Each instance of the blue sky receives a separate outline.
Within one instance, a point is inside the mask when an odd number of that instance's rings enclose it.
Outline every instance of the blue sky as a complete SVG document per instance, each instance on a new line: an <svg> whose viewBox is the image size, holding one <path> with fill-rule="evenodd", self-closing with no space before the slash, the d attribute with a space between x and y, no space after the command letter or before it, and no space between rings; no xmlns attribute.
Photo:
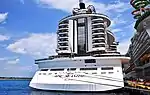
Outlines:
<svg viewBox="0 0 150 95"><path fill-rule="evenodd" d="M56 42L56 34L58 22L61 18L70 14L73 7L77 7L78 5L78 0L1 0L0 3L0 76L20 76L31 77L34 73L37 68L37 67L34 63L34 59L46 57L49 55L53 55L55 54ZM92 4L96 7L97 11L97 12L105 14L109 16L112 21L112 24L110 28L113 33L115 34L116 38L116 40L120 42L118 49L122 54L126 52L129 44L130 43L130 39L133 35L135 30L134 30L133 26L135 21L132 16L131 13L133 9L130 5L128 0L84 0L86 3L86 7L90 4Z"/></svg>

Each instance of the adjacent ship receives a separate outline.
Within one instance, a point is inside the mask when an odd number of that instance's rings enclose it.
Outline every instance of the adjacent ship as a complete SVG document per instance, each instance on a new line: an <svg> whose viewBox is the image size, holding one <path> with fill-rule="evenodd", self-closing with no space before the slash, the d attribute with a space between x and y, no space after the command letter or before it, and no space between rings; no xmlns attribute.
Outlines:
<svg viewBox="0 0 150 95"><path fill-rule="evenodd" d="M145 82L150 80L150 47L150 0L131 0L130 3L133 6L134 10L132 13L133 16L134 14L134 19L136 19L136 21L134 27L135 29L133 37L131 39L131 43L129 47L128 51L126 55L130 57L132 59L129 62L128 67L125 71L126 75L126 78L130 80L136 80L141 79L145 81Z"/></svg>
<svg viewBox="0 0 150 95"><path fill-rule="evenodd" d="M37 64L39 68L39 69L35 74L32 80L31 81L29 86L36 89L46 90L63 91L89 91L87 92L105 91L119 89L124 87L123 75L123 71L122 66L129 61L129 57L122 56L118 51L117 53L117 48L118 42L115 41L115 39L114 34L110 31L108 27L110 26L111 22L108 16L107 16L103 14L96 13L94 6L90 5L86 8L84 3L81 0L79 4L80 8L74 8L72 12L73 14L66 17L60 20L58 27L57 36L57 47L56 52L57 50L58 55L52 56L47 57L49 58L35 60L35 64Z"/></svg>

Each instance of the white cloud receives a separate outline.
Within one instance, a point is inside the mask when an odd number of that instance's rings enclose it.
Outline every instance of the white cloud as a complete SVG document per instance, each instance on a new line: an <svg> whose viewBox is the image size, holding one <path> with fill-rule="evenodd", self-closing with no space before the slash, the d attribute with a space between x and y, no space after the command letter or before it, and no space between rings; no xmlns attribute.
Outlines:
<svg viewBox="0 0 150 95"><path fill-rule="evenodd" d="M3 22L5 23L6 18L7 20L8 13L0 13L0 23L4 23Z"/></svg>
<svg viewBox="0 0 150 95"><path fill-rule="evenodd" d="M14 60L18 59L18 57L2 57L1 56L0 61L5 61Z"/></svg>
<svg viewBox="0 0 150 95"><path fill-rule="evenodd" d="M121 54L126 54L128 50L130 43L130 39L127 39L119 43L118 50Z"/></svg>
<svg viewBox="0 0 150 95"><path fill-rule="evenodd" d="M20 61L21 60L17 57L1 57L0 60L1 65L15 65L19 63Z"/></svg>
<svg viewBox="0 0 150 95"><path fill-rule="evenodd" d="M136 30L134 27L136 22L132 22L132 23L126 26L125 28L130 29L132 32L133 30L133 34Z"/></svg>
<svg viewBox="0 0 150 95"><path fill-rule="evenodd" d="M115 18L113 18L111 22L111 26L112 28L119 24L123 24L127 23L127 20L124 20L122 16L122 14L118 14Z"/></svg>
<svg viewBox="0 0 150 95"><path fill-rule="evenodd" d="M9 37L4 35L0 35L0 41L9 40L11 38Z"/></svg>
<svg viewBox="0 0 150 95"><path fill-rule="evenodd" d="M32 34L27 37L28 38L23 38L11 44L7 47L7 49L13 52L23 54L27 54L37 58L46 57L50 55L52 55L56 54L55 51L57 43L56 40L56 34L54 33L48 33L46 34Z"/></svg>
<svg viewBox="0 0 150 95"><path fill-rule="evenodd" d="M93 5L95 6L98 12L105 13L109 13L110 11L119 12L123 12L130 8L130 5L127 3L126 3L119 1L115 1L115 2L110 4L106 4L98 2L95 2L91 0L84 0L84 2L85 2L87 6L92 4ZM35 0L38 2L36 3L42 6L42 7L53 8L62 10L67 12L71 12L72 9L79 6L78 5L79 0L65 0L65 2L62 0Z"/></svg>
<svg viewBox="0 0 150 95"><path fill-rule="evenodd" d="M12 60L8 60L7 63L10 64L18 64L20 60L19 58Z"/></svg>
<svg viewBox="0 0 150 95"><path fill-rule="evenodd" d="M112 4L108 4L107 10L112 10L118 12L123 12L129 9L130 7L131 9L131 5L128 3L122 2L119 0L118 1L114 1L116 2Z"/></svg>
<svg viewBox="0 0 150 95"><path fill-rule="evenodd" d="M49 8L53 8L60 9L64 11L68 11L67 12L69 11L69 13L72 9L73 8L76 6L77 6L78 2L78 0L64 0L66 1L62 0L37 0L37 3L45 7Z"/></svg>
<svg viewBox="0 0 150 95"><path fill-rule="evenodd" d="M112 29L112 32L115 33L122 31L122 29Z"/></svg>

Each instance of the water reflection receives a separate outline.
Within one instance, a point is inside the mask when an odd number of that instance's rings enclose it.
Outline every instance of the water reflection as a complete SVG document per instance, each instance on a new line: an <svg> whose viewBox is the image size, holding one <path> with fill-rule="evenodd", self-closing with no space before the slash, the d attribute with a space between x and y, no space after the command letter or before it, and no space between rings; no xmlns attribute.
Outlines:
<svg viewBox="0 0 150 95"><path fill-rule="evenodd" d="M84 93L82 92L83 93L77 92L62 92L48 91L44 91L32 90L30 95L130 95L127 93L92 93L88 92L90 93L86 92L88 93Z"/></svg>

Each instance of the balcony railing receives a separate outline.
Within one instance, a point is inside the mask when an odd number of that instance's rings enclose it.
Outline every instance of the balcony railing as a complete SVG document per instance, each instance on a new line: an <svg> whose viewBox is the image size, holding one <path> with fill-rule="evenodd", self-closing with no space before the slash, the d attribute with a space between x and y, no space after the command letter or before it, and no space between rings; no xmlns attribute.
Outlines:
<svg viewBox="0 0 150 95"><path fill-rule="evenodd" d="M93 45L92 48L103 47L105 47L105 44L100 44L102 45Z"/></svg>
<svg viewBox="0 0 150 95"><path fill-rule="evenodd" d="M105 45L105 42L102 42L98 43L93 43L93 47L95 45Z"/></svg>
<svg viewBox="0 0 150 95"><path fill-rule="evenodd" d="M67 36L59 37L61 36L57 37L60 39L64 39L69 37Z"/></svg>
<svg viewBox="0 0 150 95"><path fill-rule="evenodd" d="M101 27L99 28L95 28L91 29L94 31L95 30L102 30L106 29Z"/></svg>
<svg viewBox="0 0 150 95"><path fill-rule="evenodd" d="M69 24L67 23L61 23L63 24L59 24L59 26L67 26Z"/></svg>
<svg viewBox="0 0 150 95"><path fill-rule="evenodd" d="M105 40L105 38L103 37L99 38L91 38L94 40Z"/></svg>
<svg viewBox="0 0 150 95"><path fill-rule="evenodd" d="M103 21L105 19L101 18L95 18L97 19L92 19L92 21L96 21L100 20Z"/></svg>
<svg viewBox="0 0 150 95"><path fill-rule="evenodd" d="M58 43L68 43L68 41L58 41Z"/></svg>
<svg viewBox="0 0 150 95"><path fill-rule="evenodd" d="M58 32L59 35L63 34L67 34L69 32L67 31L63 32Z"/></svg>
<svg viewBox="0 0 150 95"><path fill-rule="evenodd" d="M57 30L68 30L68 27L64 28L60 28Z"/></svg>
<svg viewBox="0 0 150 95"><path fill-rule="evenodd" d="M91 25L95 26L100 25L104 25L104 23L103 22L99 23L101 22L97 23L94 23Z"/></svg>
<svg viewBox="0 0 150 95"><path fill-rule="evenodd" d="M106 33L100 32L98 33L92 33L93 36L98 35L104 35Z"/></svg>

